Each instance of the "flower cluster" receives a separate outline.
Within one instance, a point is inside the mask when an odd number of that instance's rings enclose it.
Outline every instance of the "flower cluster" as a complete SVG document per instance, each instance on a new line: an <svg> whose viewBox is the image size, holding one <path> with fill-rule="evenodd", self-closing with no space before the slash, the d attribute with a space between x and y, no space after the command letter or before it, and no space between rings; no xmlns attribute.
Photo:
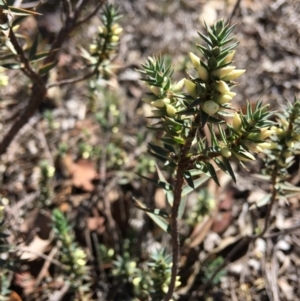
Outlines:
<svg viewBox="0 0 300 301"><path fill-rule="evenodd" d="M103 62L109 61L110 56L115 53L116 53L119 43L120 36L123 30L123 28L117 23L121 16L116 9L112 5L108 5L103 11L101 16L101 20L103 25L98 27L98 32L96 37L89 47L89 54L84 51L83 56L85 57L90 61L92 65L100 66Z"/></svg>
<svg viewBox="0 0 300 301"><path fill-rule="evenodd" d="M226 26L223 21L219 21L211 28L206 25L208 36L206 36L199 32L200 37L206 42L207 46L197 45L197 47L202 54L203 60L193 53L190 53L190 58L197 75L195 78L191 74L189 79L185 79L185 87L192 101L189 107L193 106L200 105L201 110L209 116L213 115L221 111L225 108L229 107L227 105L237 93L230 91L236 84L235 80L246 71L242 69L236 69L236 67L231 65L235 52L234 48L239 44L237 42L230 44L235 38L229 36L235 26L230 27Z"/></svg>
<svg viewBox="0 0 300 301"><path fill-rule="evenodd" d="M277 127L274 126L270 129L273 131L272 140L272 146L267 153L268 157L266 164L267 165L266 170L269 175L275 168L279 169L283 175L287 173L287 169L293 164L294 155L298 153L300 149L299 141L300 139L300 101L295 98L293 103L288 103L287 107L279 113L276 114L277 120Z"/></svg>

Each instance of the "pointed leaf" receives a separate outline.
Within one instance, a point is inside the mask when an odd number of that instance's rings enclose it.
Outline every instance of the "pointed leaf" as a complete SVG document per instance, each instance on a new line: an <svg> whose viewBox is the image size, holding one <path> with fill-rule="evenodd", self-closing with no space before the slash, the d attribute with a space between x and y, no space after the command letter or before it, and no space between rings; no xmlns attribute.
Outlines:
<svg viewBox="0 0 300 301"><path fill-rule="evenodd" d="M212 164L208 162L205 162L206 168L207 166L208 171L212 178L219 187L220 185L218 179L217 174Z"/></svg>
<svg viewBox="0 0 300 301"><path fill-rule="evenodd" d="M12 6L9 6L9 8L10 12L14 15L23 16L38 15L42 15L41 14L35 11L31 11L29 10L16 7Z"/></svg>
<svg viewBox="0 0 300 301"><path fill-rule="evenodd" d="M230 162L227 158L223 157L222 156L222 160L224 164L225 165L228 172L234 182L236 183L236 178L233 170L231 166Z"/></svg>
<svg viewBox="0 0 300 301"><path fill-rule="evenodd" d="M11 69L16 70L21 68L21 65L17 63L8 63L6 64L1 64L1 67L8 69Z"/></svg>
<svg viewBox="0 0 300 301"><path fill-rule="evenodd" d="M133 199L135 203L135 207L144 211L145 211L148 216L164 231L168 233L170 232L170 228L168 220L163 217L160 215L155 214L151 212L151 209L149 209L142 203L135 198L133 196ZM158 209L153 209L156 210L160 210Z"/></svg>
<svg viewBox="0 0 300 301"><path fill-rule="evenodd" d="M161 156L166 158L170 158L169 157L170 152L166 149L158 145L156 145L152 143L148 143L149 148L156 153Z"/></svg>
<svg viewBox="0 0 300 301"><path fill-rule="evenodd" d="M203 176L195 180L194 181L194 187L196 188L193 188L188 185L184 186L182 192L181 197L187 196L188 194L196 189L201 185L207 181L210 177L206 175L203 175Z"/></svg>
<svg viewBox="0 0 300 301"><path fill-rule="evenodd" d="M194 184L193 179L189 171L185 171L183 174L184 177L188 184L191 188L195 189L195 188Z"/></svg>
<svg viewBox="0 0 300 301"><path fill-rule="evenodd" d="M52 62L50 63L49 63L45 65L42 66L39 70L39 74L43 75L48 73L50 70L56 66L57 62Z"/></svg>
<svg viewBox="0 0 300 301"><path fill-rule="evenodd" d="M150 182L167 191L171 191L173 190L171 185L169 183L159 180L155 180L147 177L137 173L135 173L139 176L144 179L145 179Z"/></svg>

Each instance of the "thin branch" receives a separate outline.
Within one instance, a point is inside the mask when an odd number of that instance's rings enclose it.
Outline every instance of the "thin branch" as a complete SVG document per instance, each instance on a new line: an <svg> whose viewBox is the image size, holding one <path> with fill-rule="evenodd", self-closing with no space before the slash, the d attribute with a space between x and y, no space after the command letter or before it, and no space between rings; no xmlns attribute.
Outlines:
<svg viewBox="0 0 300 301"><path fill-rule="evenodd" d="M191 143L196 135L198 130L197 124L200 124L200 114L198 114L195 119L194 123L196 126L192 127L189 133L186 144L182 146L180 154L180 158L178 164L177 172L176 176L174 192L174 199L172 208L171 213L171 225L172 247L172 263L173 261L171 278L168 291L163 301L169 301L172 297L174 292L176 281L177 274L179 266L180 247L178 223L178 213L181 200L182 188L184 183L184 179L183 172L186 170L190 163L190 158L187 157L191 147Z"/></svg>
<svg viewBox="0 0 300 301"><path fill-rule="evenodd" d="M65 15L71 18L73 17L73 14L72 5L70 1L71 0L64 0L62 1L63 5L63 8L65 12Z"/></svg>
<svg viewBox="0 0 300 301"><path fill-rule="evenodd" d="M227 22L229 23L227 24L231 24L232 19L240 7L241 1L242 0L237 0L237 1L231 13L230 17L229 17Z"/></svg>
<svg viewBox="0 0 300 301"><path fill-rule="evenodd" d="M76 83L90 78L96 74L97 70L93 70L93 71L85 75L74 78L66 79L57 82L49 83L47 86L47 88L50 88L56 86L62 86L64 85Z"/></svg>
<svg viewBox="0 0 300 301"><path fill-rule="evenodd" d="M81 25L89 20L97 14L99 10L104 4L107 1L105 0L101 0L97 6L94 10L93 12L92 12L87 16L83 19L79 21L75 24L76 27L81 26Z"/></svg>
<svg viewBox="0 0 300 301"><path fill-rule="evenodd" d="M42 87L43 86L43 82L41 77L35 72L31 68L29 60L27 59L23 50L18 41L12 28L10 28L8 37L18 55L19 61L20 61L22 65L20 70L36 84Z"/></svg>
<svg viewBox="0 0 300 301"><path fill-rule="evenodd" d="M21 69L32 81L33 83L31 95L28 104L20 116L5 135L3 139L0 144L0 155L4 154L12 141L21 128L23 127L34 114L37 109L44 99L47 91L46 84L48 80L48 74L42 77L37 73L32 70L30 64L17 40L15 35L12 29L10 28L9 35L10 40L16 51L19 56L20 61L23 65ZM75 28L77 21L81 14L83 8L87 5L88 1L80 1L81 4L75 9L73 16L67 16L64 25L58 34L56 39L52 45L48 55L44 61L44 65L55 62L58 52L53 50L60 49L63 44L67 40L71 33Z"/></svg>

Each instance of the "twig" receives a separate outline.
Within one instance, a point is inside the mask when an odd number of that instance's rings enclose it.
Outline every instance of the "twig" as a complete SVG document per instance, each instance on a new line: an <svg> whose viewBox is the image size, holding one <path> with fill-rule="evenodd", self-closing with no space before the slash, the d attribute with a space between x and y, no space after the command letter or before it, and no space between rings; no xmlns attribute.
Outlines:
<svg viewBox="0 0 300 301"><path fill-rule="evenodd" d="M62 86L64 85L76 83L90 78L96 74L97 70L96 69L91 72L85 75L79 77L67 79L56 82L50 83L47 86L47 88L50 88L56 86Z"/></svg>
<svg viewBox="0 0 300 301"><path fill-rule="evenodd" d="M172 297L175 287L176 279L179 265L178 265L180 253L179 231L178 226L178 212L181 200L182 188L184 183L184 179L183 172L186 170L190 163L190 158L186 158L189 152L191 147L191 143L197 134L198 130L198 124L200 124L201 117L199 113L195 118L194 124L195 126L191 128L187 139L186 144L181 147L180 156L178 164L176 177L174 191L174 199L172 208L171 213L171 225L172 247L172 263L173 261L171 278L168 291L163 301L169 301Z"/></svg>
<svg viewBox="0 0 300 301"><path fill-rule="evenodd" d="M54 247L49 254L48 257L45 262L37 278L35 283L35 287L39 286L39 285L44 277L45 277L47 273L51 263L52 263L51 261L54 257L58 251L58 248L56 247Z"/></svg>
<svg viewBox="0 0 300 301"><path fill-rule="evenodd" d="M232 19L240 6L241 0L237 0L237 1L231 13L230 17L229 17L227 22L229 23L227 24L231 24Z"/></svg>
<svg viewBox="0 0 300 301"><path fill-rule="evenodd" d="M83 19L77 22L75 25L77 27L88 21L90 19L96 15L99 10L104 4L107 1L105 0L101 0L96 7L93 12L92 12L87 16Z"/></svg>
<svg viewBox="0 0 300 301"><path fill-rule="evenodd" d="M44 254L40 252L36 251L33 250L28 247L28 248L19 246L19 247L16 248L16 251L27 252L37 255L37 256L49 261L50 262L56 265L61 268L65 267L64 266L61 262L52 258L51 257Z"/></svg>
<svg viewBox="0 0 300 301"><path fill-rule="evenodd" d="M21 69L31 80L33 83L31 95L28 104L20 116L11 127L5 135L0 144L0 155L4 154L12 141L21 128L23 127L34 114L37 109L44 99L47 91L46 84L48 80L48 75L42 76L32 70L29 61L26 57L23 50L19 44L15 35L11 28L9 31L9 38L17 53L20 61L23 65ZM52 45L48 55L43 62L46 65L55 61L59 52L53 50L60 49L63 44L68 38L72 31L75 29L77 21L80 16L82 11L89 1L79 1L78 5L71 16L67 15L64 25L58 34L56 39Z"/></svg>

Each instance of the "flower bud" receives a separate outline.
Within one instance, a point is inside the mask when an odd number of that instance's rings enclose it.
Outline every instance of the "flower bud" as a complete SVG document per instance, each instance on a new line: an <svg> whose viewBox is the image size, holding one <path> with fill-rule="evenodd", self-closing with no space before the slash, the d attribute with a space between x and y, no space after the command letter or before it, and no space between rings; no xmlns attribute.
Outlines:
<svg viewBox="0 0 300 301"><path fill-rule="evenodd" d="M188 93L189 94L194 97L197 97L196 86L192 81L185 79L184 80L184 84L186 89Z"/></svg>
<svg viewBox="0 0 300 301"><path fill-rule="evenodd" d="M114 24L111 29L112 33L115 35L119 35L123 30L124 29L117 24Z"/></svg>
<svg viewBox="0 0 300 301"><path fill-rule="evenodd" d="M132 279L132 284L137 287L137 285L138 287L141 281L141 278L140 277L136 277Z"/></svg>
<svg viewBox="0 0 300 301"><path fill-rule="evenodd" d="M254 142L250 140L245 140L244 142L245 146L249 149L248 150L255 152L263 152L262 148L257 144Z"/></svg>
<svg viewBox="0 0 300 301"><path fill-rule="evenodd" d="M165 106L165 105L162 99L158 99L158 100L153 101L152 100L151 105L157 108L164 108Z"/></svg>
<svg viewBox="0 0 300 301"><path fill-rule="evenodd" d="M274 127L275 131L277 136L281 138L285 136L286 134L286 133L282 128L278 128Z"/></svg>
<svg viewBox="0 0 300 301"><path fill-rule="evenodd" d="M195 69L197 70L200 65L200 58L191 52L190 51L189 55L192 63Z"/></svg>
<svg viewBox="0 0 300 301"><path fill-rule="evenodd" d="M276 143L272 142L271 143L269 142L265 142L263 143L258 143L257 145L262 149L272 149L277 148L277 147Z"/></svg>
<svg viewBox="0 0 300 301"><path fill-rule="evenodd" d="M280 117L279 119L283 127L287 128L289 124L289 122L284 118Z"/></svg>
<svg viewBox="0 0 300 301"><path fill-rule="evenodd" d="M172 91L176 93L177 92L181 91L182 87L183 89L184 83L184 79L182 79L178 82L172 87Z"/></svg>
<svg viewBox="0 0 300 301"><path fill-rule="evenodd" d="M237 93L233 92L229 91L231 92L226 92L225 95L228 95L232 97L232 98L236 96L236 94Z"/></svg>
<svg viewBox="0 0 300 301"><path fill-rule="evenodd" d="M162 89L160 87L154 86L150 86L149 88L154 95L159 96L160 96Z"/></svg>
<svg viewBox="0 0 300 301"><path fill-rule="evenodd" d="M286 146L293 149L295 145L293 141L291 140L289 140L285 142Z"/></svg>
<svg viewBox="0 0 300 301"><path fill-rule="evenodd" d="M270 129L271 130L266 130L262 131L259 135L259 139L262 140L266 139L267 138L273 134L274 134L274 131Z"/></svg>
<svg viewBox="0 0 300 301"><path fill-rule="evenodd" d="M207 69L201 65L197 68L198 75L201 80L206 81L208 80L209 76Z"/></svg>
<svg viewBox="0 0 300 301"><path fill-rule="evenodd" d="M99 50L97 45L93 44L92 43L89 47L89 50L91 54L97 53L98 49Z"/></svg>
<svg viewBox="0 0 300 301"><path fill-rule="evenodd" d="M224 147L221 149L221 153L223 157L227 158L231 157L232 154L229 148L228 147Z"/></svg>
<svg viewBox="0 0 300 301"><path fill-rule="evenodd" d="M173 117L171 118L175 117L177 110L171 105L167 104L166 107L166 111L169 117Z"/></svg>
<svg viewBox="0 0 300 301"><path fill-rule="evenodd" d="M209 115L214 115L217 111L218 113L219 107L219 105L215 102L211 100L204 102L204 104L202 106L202 110Z"/></svg>
<svg viewBox="0 0 300 301"><path fill-rule="evenodd" d="M113 42L118 42L120 38L118 35L112 35L110 39L112 43Z"/></svg>
<svg viewBox="0 0 300 301"><path fill-rule="evenodd" d="M224 60L224 63L231 63L232 60L236 51L234 50L232 51L228 54Z"/></svg>
<svg viewBox="0 0 300 301"><path fill-rule="evenodd" d="M219 68L212 71L212 76L216 77L220 79L223 79L224 78L234 70L236 68L233 66L226 66L228 67Z"/></svg>
<svg viewBox="0 0 300 301"><path fill-rule="evenodd" d="M226 94L222 94L220 95L216 95L212 97L212 100L219 104L222 104L230 102L232 99L232 97Z"/></svg>
<svg viewBox="0 0 300 301"><path fill-rule="evenodd" d="M240 117L238 113L236 112L235 111L232 121L232 125L233 129L237 132L239 132L242 126L242 122Z"/></svg>
<svg viewBox="0 0 300 301"><path fill-rule="evenodd" d="M214 87L216 91L221 93L222 94L226 94L224 93L230 92L229 86L222 80L218 81L217 81L215 85L214 86Z"/></svg>
<svg viewBox="0 0 300 301"><path fill-rule="evenodd" d="M238 70L234 70L229 73L229 74L222 78L224 79L222 80L229 81L233 80L237 78L246 72L246 70L244 69L236 69Z"/></svg>

